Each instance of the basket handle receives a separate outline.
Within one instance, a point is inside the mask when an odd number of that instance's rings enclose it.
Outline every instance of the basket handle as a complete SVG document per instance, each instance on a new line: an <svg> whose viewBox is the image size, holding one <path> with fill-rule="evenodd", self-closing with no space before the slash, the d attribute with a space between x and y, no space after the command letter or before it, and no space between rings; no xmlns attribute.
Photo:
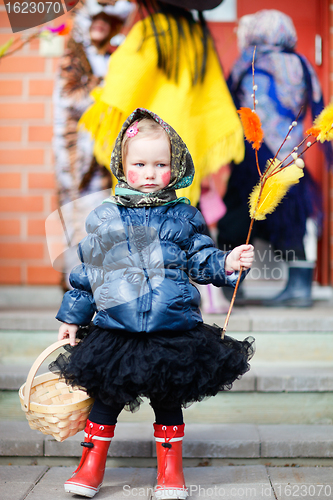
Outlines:
<svg viewBox="0 0 333 500"><path fill-rule="evenodd" d="M37 358L33 364L30 370L26 381L24 393L24 404L22 408L24 412L28 412L30 408L30 396L33 380L38 370L47 357L59 348L70 343L70 339L68 338L56 342L52 344L43 351Z"/></svg>

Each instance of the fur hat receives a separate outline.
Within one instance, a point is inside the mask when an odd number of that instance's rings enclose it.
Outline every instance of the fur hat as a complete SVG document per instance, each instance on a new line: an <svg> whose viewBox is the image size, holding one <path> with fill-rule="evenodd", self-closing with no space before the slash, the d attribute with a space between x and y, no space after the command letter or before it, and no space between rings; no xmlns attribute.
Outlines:
<svg viewBox="0 0 333 500"><path fill-rule="evenodd" d="M124 21L133 10L135 7L133 3L126 0L118 0L114 5L102 4L104 5L98 3L97 0L86 0L85 3L89 13L89 15L93 17L103 12L104 13L111 16L116 17Z"/></svg>

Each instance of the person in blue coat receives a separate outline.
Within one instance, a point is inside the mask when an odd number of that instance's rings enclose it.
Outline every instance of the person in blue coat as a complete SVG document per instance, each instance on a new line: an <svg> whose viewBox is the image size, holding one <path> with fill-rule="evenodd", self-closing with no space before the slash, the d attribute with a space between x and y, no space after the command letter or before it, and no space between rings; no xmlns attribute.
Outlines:
<svg viewBox="0 0 333 500"><path fill-rule="evenodd" d="M319 80L313 68L307 59L296 51L297 35L292 19L283 12L273 9L264 9L255 13L244 16L240 19L237 31L237 37L240 55L234 64L228 80L228 85L237 108L253 106L253 86L252 63L254 56L254 65L256 111L261 121L264 139L258 153L258 159L261 170L265 168L266 162L278 153L278 158L282 160L292 151L296 153L298 146L304 138L307 109L311 110L312 120L323 110L324 104ZM309 307L313 304L312 295L312 281L317 258L317 235L321 232L322 214L322 203L320 190L305 163L304 176L299 183L291 188L281 204L264 221L256 221L253 228L252 239L259 238L269 244L270 265L283 260L288 270L288 279L285 287L278 295L263 301L263 305L271 307ZM233 163L224 200L228 212L218 221L218 246L222 249L232 248L245 240L249 226L248 200L251 192L259 179L257 167L256 152L248 142L245 143L245 159L237 165ZM292 123L296 124L286 140L284 140Z"/></svg>
<svg viewBox="0 0 333 500"><path fill-rule="evenodd" d="M142 396L149 398L156 417L154 426L157 450L158 470L155 498L186 498L187 494L182 467L182 440L184 433L182 407L227 388L250 368L248 362L254 351L252 338L239 341L227 336L221 339L221 328L204 324L199 308L200 295L194 283L234 287L241 267L247 272L253 263L254 250L252 245L241 245L226 253L217 249L205 230L205 223L201 213L184 198L177 198L175 190L190 185L194 175L194 167L190 153L179 135L156 114L139 107L126 120L116 141L111 160L111 170L118 180L115 195L91 212L86 221L87 236L80 243L78 249L81 264L72 270L70 281L73 289L65 294L57 318L62 322L57 339L69 338L72 348L68 357L61 356L53 364L53 370L59 370L68 383L84 388L95 401L87 422L82 460L73 477L65 482L65 491L91 497L99 491L103 478L107 452L119 414L124 407L133 411L139 406ZM75 346L76 336L83 339Z"/></svg>

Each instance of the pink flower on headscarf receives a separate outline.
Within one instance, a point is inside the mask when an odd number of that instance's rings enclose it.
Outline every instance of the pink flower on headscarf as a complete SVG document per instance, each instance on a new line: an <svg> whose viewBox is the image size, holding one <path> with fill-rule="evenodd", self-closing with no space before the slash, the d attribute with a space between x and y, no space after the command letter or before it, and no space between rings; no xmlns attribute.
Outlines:
<svg viewBox="0 0 333 500"><path fill-rule="evenodd" d="M139 129L138 131L137 124L139 122L136 122L130 127L126 130L126 135L129 137L133 137L138 134Z"/></svg>

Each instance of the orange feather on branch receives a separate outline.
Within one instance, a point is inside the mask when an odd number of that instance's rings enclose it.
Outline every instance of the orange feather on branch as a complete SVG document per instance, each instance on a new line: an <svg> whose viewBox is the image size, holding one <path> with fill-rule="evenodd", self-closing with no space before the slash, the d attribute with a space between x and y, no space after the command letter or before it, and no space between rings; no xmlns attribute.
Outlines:
<svg viewBox="0 0 333 500"><path fill-rule="evenodd" d="M242 107L237 111L240 117L243 126L244 132L245 137L248 142L252 144L253 149L259 150L264 137L264 134L261 126L261 122L259 117L255 111L246 107Z"/></svg>

